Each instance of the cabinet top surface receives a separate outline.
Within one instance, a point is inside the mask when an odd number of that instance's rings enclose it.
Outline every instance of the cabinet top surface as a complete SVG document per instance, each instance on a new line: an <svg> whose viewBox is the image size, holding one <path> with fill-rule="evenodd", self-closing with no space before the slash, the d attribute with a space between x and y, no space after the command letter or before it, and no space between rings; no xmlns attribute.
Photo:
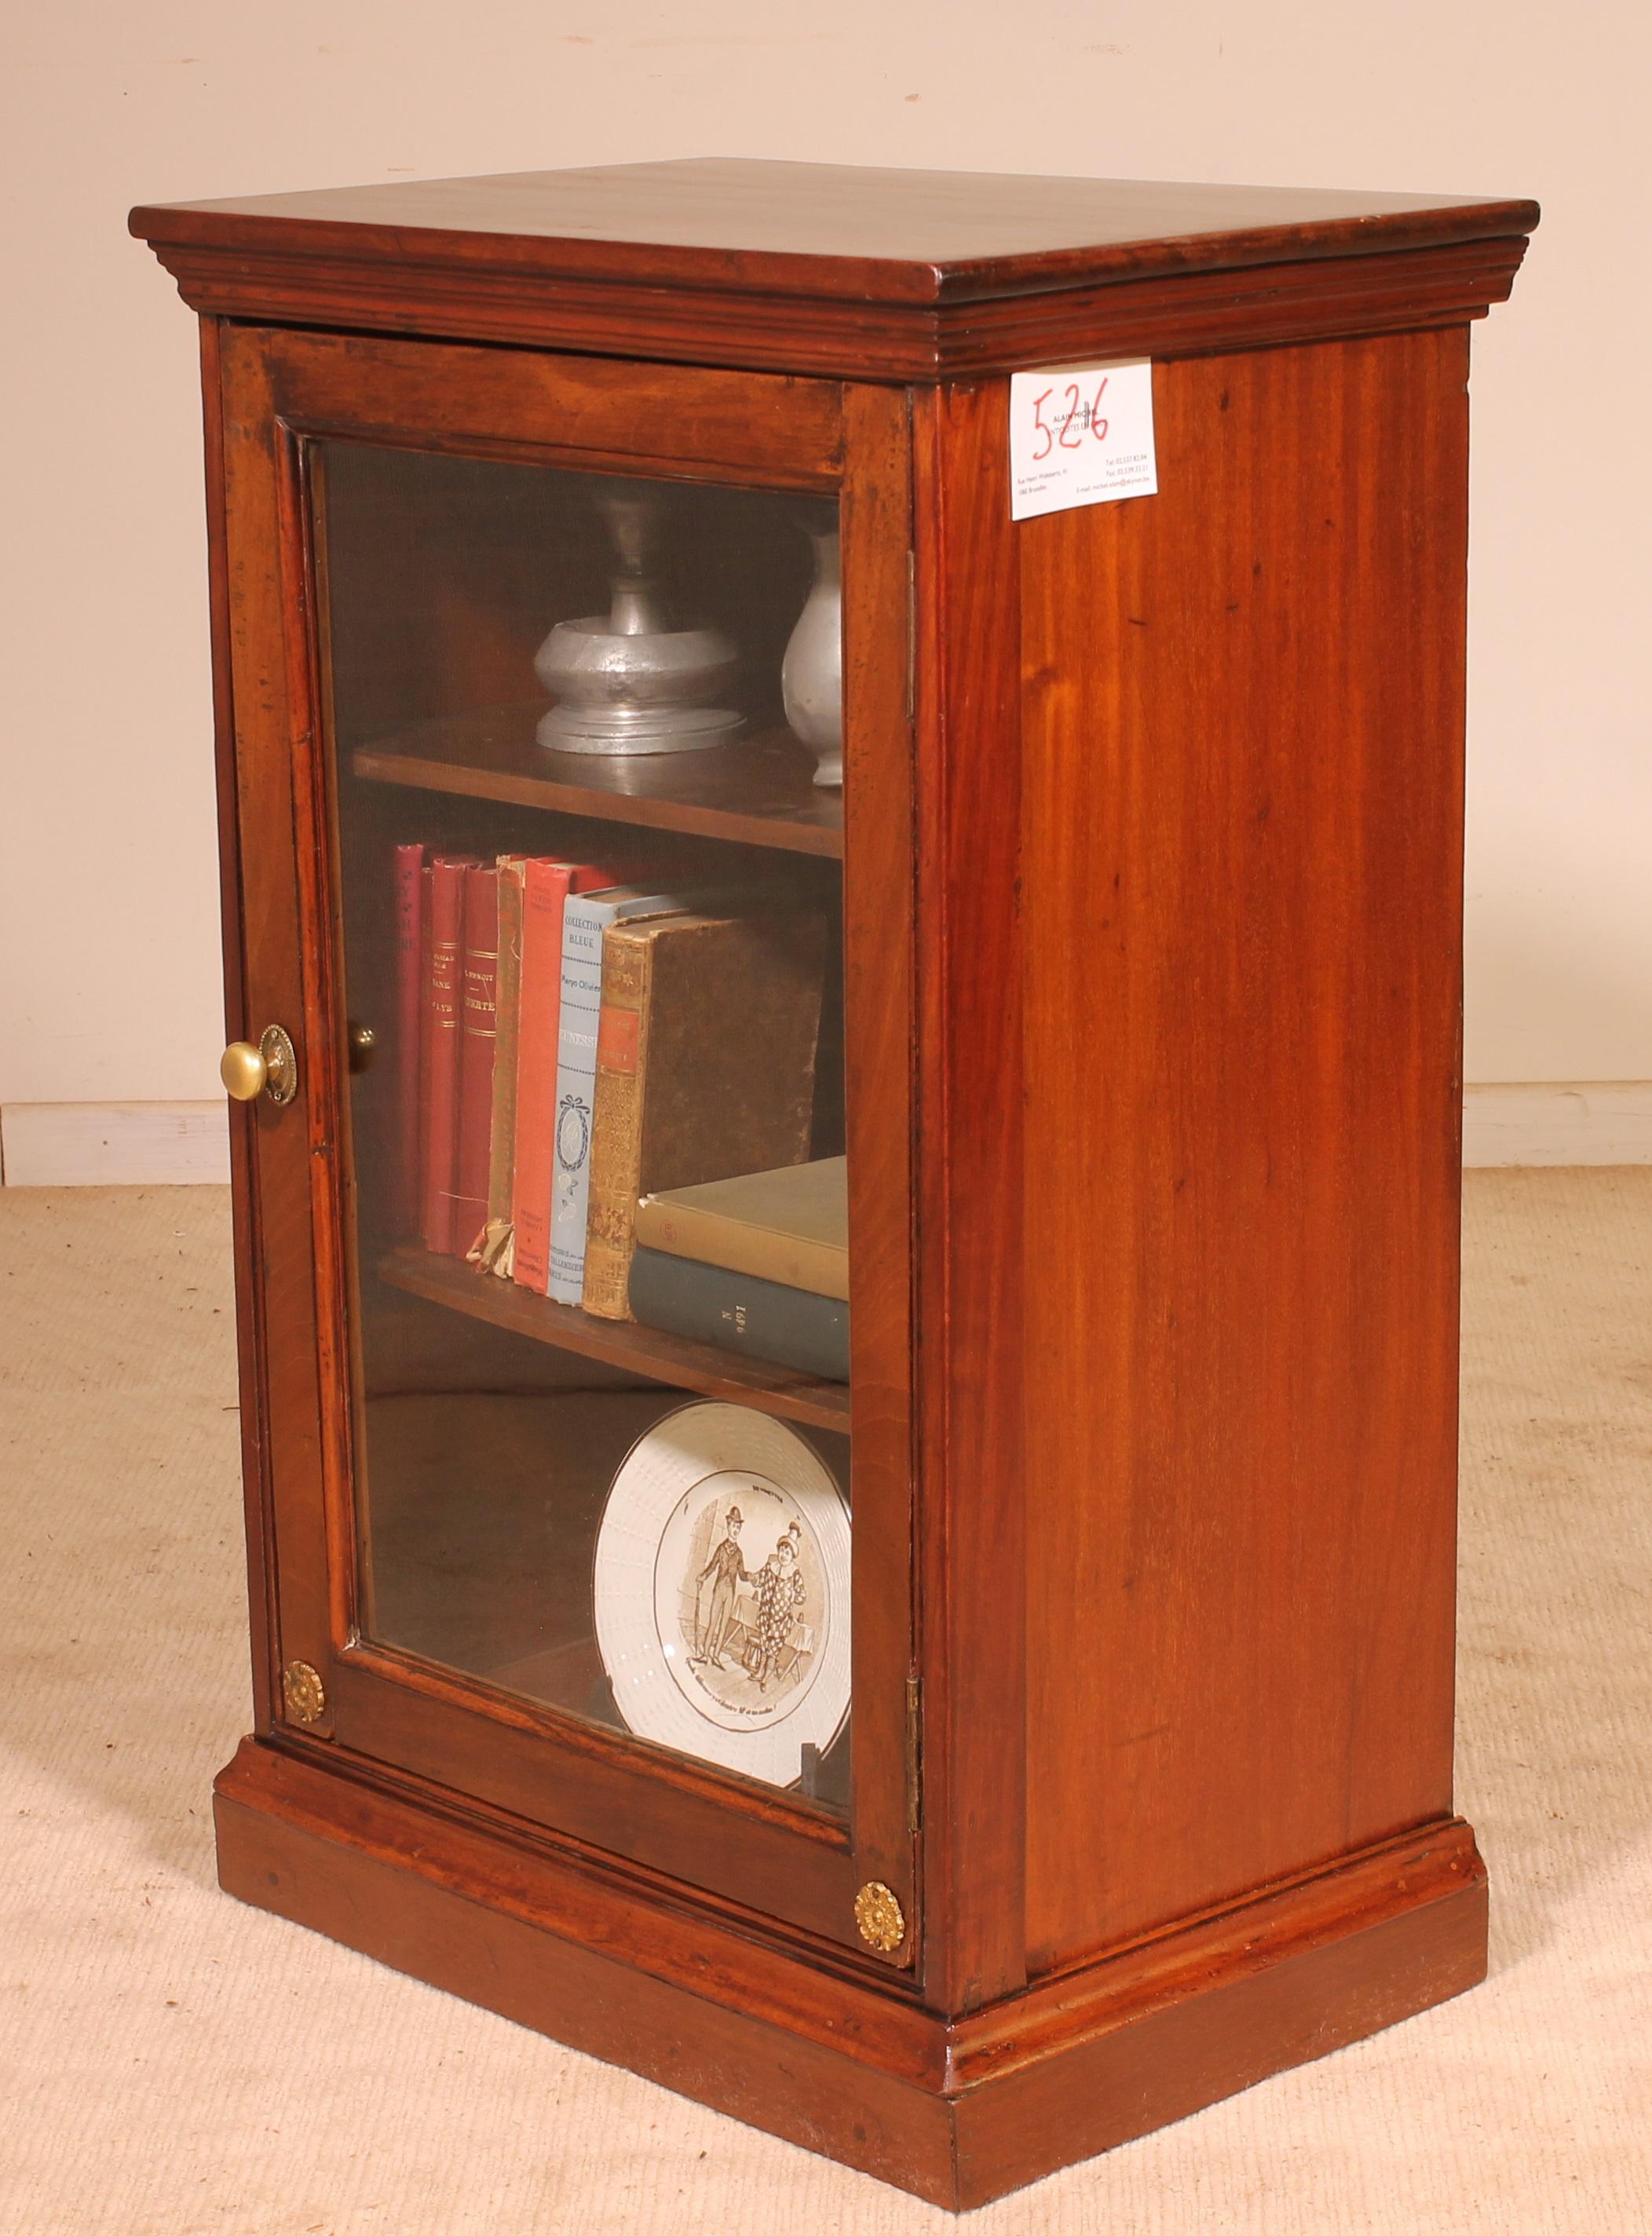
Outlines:
<svg viewBox="0 0 1652 2236"><path fill-rule="evenodd" d="M332 249L356 258L603 276L896 302L924 302L1499 238L1528 233L1538 218L1535 203L1517 200L888 169L748 160L692 160L366 186L136 208L132 232L157 244Z"/></svg>

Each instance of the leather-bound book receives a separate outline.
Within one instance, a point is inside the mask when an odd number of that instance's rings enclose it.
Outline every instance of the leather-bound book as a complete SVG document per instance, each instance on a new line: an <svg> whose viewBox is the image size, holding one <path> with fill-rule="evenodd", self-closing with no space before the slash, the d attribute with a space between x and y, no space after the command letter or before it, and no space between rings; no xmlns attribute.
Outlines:
<svg viewBox="0 0 1652 2236"><path fill-rule="evenodd" d="M487 1269L503 1277L510 1274L513 1244L511 1226L517 1095L520 995L524 885L529 858L520 855L501 855L497 860L497 966L496 1022L486 1218L478 1258Z"/></svg>
<svg viewBox="0 0 1652 2236"><path fill-rule="evenodd" d="M498 964L499 871L496 864L469 866L464 876L459 1084L454 1250L466 1255L478 1241L486 1222L497 1035L497 991Z"/></svg>
<svg viewBox="0 0 1652 2236"><path fill-rule="evenodd" d="M523 897L522 953L518 1000L517 1108L511 1211L513 1279L543 1295L548 1289L564 904L569 895L610 884L614 872L591 865L577 865L550 858L531 858L526 863Z"/></svg>
<svg viewBox="0 0 1652 2236"><path fill-rule="evenodd" d="M454 1248L460 1069L460 1011L465 874L474 858L441 855L430 865L431 923L425 1011L423 1235L428 1248L450 1253Z"/></svg>
<svg viewBox="0 0 1652 2236"><path fill-rule="evenodd" d="M424 992L421 924L425 849L422 844L400 844L393 849L395 968L396 978L394 1072L397 1099L395 1115L395 1183L391 1194L392 1213L398 1232L416 1233L420 1225L421 1144L420 1049Z"/></svg>
<svg viewBox="0 0 1652 2236"><path fill-rule="evenodd" d="M432 1031L430 995L431 969L434 873L431 861L426 858L419 876L418 1068L416 1128L418 1138L417 1194L412 1233L422 1233L431 1164L431 1086Z"/></svg>
<svg viewBox="0 0 1652 2236"><path fill-rule="evenodd" d="M638 1200L643 1194L802 1161L810 1152L824 973L826 924L818 914L695 915L612 924L604 932L582 1302L586 1312L610 1319L629 1319L629 1287Z"/></svg>

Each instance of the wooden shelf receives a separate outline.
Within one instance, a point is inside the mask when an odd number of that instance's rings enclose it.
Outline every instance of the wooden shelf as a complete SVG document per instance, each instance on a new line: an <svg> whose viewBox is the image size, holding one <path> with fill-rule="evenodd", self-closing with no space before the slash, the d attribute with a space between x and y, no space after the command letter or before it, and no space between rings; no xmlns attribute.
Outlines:
<svg viewBox="0 0 1652 2236"><path fill-rule="evenodd" d="M839 859L844 849L841 791L814 786L813 757L787 729L771 728L731 744L681 753L624 759L554 752L538 746L534 733L545 702L444 716L357 747L350 759L357 778Z"/></svg>
<svg viewBox="0 0 1652 2236"><path fill-rule="evenodd" d="M378 1275L395 1287L515 1332L655 1380L845 1435L851 1429L849 1388L631 1323L603 1320L451 1259L411 1245L399 1247L378 1262Z"/></svg>

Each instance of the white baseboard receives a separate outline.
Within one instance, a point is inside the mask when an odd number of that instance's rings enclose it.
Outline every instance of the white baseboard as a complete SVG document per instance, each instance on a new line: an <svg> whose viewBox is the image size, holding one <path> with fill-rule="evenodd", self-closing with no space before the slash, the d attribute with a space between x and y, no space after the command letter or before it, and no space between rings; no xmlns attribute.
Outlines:
<svg viewBox="0 0 1652 2236"><path fill-rule="evenodd" d="M0 1109L0 1176L8 1186L149 1185L227 1182L228 1159L226 1105L217 1099L197 1102L8 1104ZM1464 1164L1469 1167L1626 1165L1652 1163L1652 1082L1556 1084L1471 1085L1464 1090Z"/></svg>
<svg viewBox="0 0 1652 2236"><path fill-rule="evenodd" d="M220 1098L210 1102L96 1103L10 1103L0 1108L0 1178L11 1187L227 1183L229 1174L227 1106Z"/></svg>
<svg viewBox="0 0 1652 2236"><path fill-rule="evenodd" d="M1652 1082L1469 1085L1464 1092L1463 1160L1464 1167L1609 1166L1652 1163Z"/></svg>

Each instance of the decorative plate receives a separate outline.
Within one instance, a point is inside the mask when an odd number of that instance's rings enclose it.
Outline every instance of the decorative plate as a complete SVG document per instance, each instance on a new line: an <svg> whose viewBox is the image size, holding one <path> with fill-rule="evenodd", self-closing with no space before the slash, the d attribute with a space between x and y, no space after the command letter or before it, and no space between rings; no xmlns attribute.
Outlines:
<svg viewBox="0 0 1652 2236"><path fill-rule="evenodd" d="M612 1482L596 1543L594 1584L596 1640L621 1716L636 1735L779 1786L799 1779L804 1743L826 1749L841 1729L850 1702L850 1515L840 1487L814 1449L783 1423L732 1404L701 1402L671 1413L634 1444Z"/></svg>

